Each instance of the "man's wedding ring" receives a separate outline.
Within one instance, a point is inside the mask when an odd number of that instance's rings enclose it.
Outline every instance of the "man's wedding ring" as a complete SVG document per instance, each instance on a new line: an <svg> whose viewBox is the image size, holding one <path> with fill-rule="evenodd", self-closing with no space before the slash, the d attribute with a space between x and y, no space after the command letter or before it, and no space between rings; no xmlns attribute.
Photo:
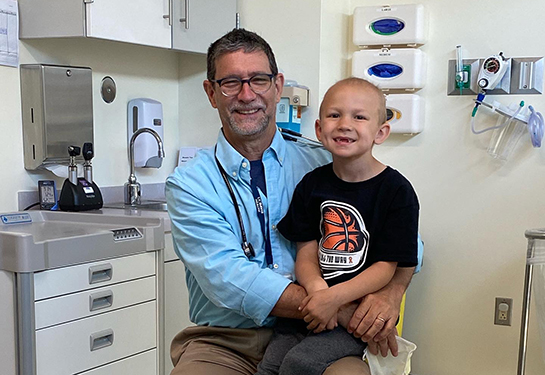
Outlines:
<svg viewBox="0 0 545 375"><path fill-rule="evenodd" d="M383 322L384 323L387 321L383 318L379 316L378 317L377 315L376 320L379 320Z"/></svg>

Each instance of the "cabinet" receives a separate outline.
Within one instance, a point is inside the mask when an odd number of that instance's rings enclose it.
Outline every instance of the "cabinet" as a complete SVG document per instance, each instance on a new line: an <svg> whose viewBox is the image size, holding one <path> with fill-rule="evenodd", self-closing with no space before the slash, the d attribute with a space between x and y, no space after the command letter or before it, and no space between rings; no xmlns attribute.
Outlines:
<svg viewBox="0 0 545 375"><path fill-rule="evenodd" d="M170 345L175 335L185 328L193 324L189 319L189 312L188 293L185 280L185 269L184 265L174 252L171 233L165 233L165 257L164 272L165 298L164 315L165 319L164 326L165 331L164 338L164 375L170 374L173 367L170 358Z"/></svg>
<svg viewBox="0 0 545 375"><path fill-rule="evenodd" d="M172 48L177 50L200 53L206 53L210 44L224 34L236 27L236 0L172 0L173 17L172 24Z"/></svg>
<svg viewBox="0 0 545 375"><path fill-rule="evenodd" d="M31 38L86 37L125 42L191 52L206 53L209 44L236 25L236 0L76 0L54 0L38 2L34 0L19 0L20 18L20 39Z"/></svg>
<svg viewBox="0 0 545 375"><path fill-rule="evenodd" d="M20 38L88 37L112 40L166 48L171 48L171 30L168 17L170 4L168 0L118 0L114 1L106 0L55 0L44 2L37 2L33 0L19 0L20 16ZM163 18L164 14L168 18Z"/></svg>
<svg viewBox="0 0 545 375"><path fill-rule="evenodd" d="M162 259L157 252L147 252L139 254L38 272L17 274L17 294L19 309L24 312L18 317L24 355L20 360L20 375L67 375L76 373L93 374L125 373L153 375L159 373L158 358L159 354L158 343L162 337L159 333L159 286L157 269Z"/></svg>

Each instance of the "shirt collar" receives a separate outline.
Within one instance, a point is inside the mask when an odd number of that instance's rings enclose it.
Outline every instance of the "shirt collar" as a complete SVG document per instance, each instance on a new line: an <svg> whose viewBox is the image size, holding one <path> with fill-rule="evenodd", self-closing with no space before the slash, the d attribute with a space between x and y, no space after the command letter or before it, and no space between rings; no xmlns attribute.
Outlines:
<svg viewBox="0 0 545 375"><path fill-rule="evenodd" d="M243 163L247 163L248 166L250 162L235 149L230 144L225 137L222 130L220 129L217 141L217 144L215 153L220 163L226 172L231 178L238 179ZM285 160L286 148L286 142L277 128L271 145L265 151L263 155L263 159L269 158L269 154L282 166Z"/></svg>

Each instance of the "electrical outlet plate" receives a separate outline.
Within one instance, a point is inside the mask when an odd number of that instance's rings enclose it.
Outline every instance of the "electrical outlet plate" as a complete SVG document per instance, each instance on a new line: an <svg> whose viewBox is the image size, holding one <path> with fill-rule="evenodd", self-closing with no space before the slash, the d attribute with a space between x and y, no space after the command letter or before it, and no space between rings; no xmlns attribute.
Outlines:
<svg viewBox="0 0 545 375"><path fill-rule="evenodd" d="M513 299L511 298L496 297L495 302L495 306L494 325L500 325L511 326L512 314Z"/></svg>

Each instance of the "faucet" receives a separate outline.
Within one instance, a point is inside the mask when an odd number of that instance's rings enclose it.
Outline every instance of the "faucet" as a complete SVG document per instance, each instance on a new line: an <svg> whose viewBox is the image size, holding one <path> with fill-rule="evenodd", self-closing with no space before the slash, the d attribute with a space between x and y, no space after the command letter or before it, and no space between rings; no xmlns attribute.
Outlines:
<svg viewBox="0 0 545 375"><path fill-rule="evenodd" d="M137 137L141 134L145 132L149 133L154 136L157 142L158 146L158 157L163 159L165 155L164 153L163 144L159 136L153 129L147 128L142 128L134 132L130 140L129 155L130 171L130 175L127 182L125 183L124 188L125 193L124 198L124 204L134 206L141 203L141 185L137 181L135 173L134 158L134 144Z"/></svg>

